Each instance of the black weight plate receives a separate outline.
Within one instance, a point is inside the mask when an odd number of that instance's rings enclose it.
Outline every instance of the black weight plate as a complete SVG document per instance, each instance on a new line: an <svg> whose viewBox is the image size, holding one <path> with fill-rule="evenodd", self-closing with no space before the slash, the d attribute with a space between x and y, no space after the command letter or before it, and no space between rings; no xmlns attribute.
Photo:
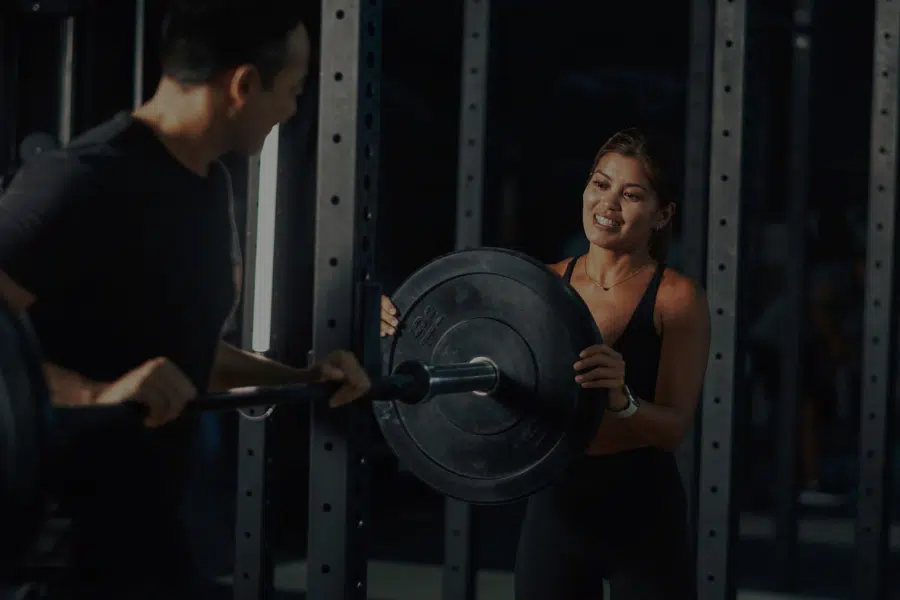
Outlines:
<svg viewBox="0 0 900 600"><path fill-rule="evenodd" d="M597 430L606 407L606 393L596 390L585 390L575 383L573 365L582 349L603 341L591 313L576 292L553 271L528 256L509 250L482 248L447 254L422 267L400 286L391 298L402 316L398 334L383 340L384 372L388 374L403 361L415 360L436 364L464 362L481 357L494 361L503 373L502 387L492 397L473 394L444 395L416 405L390 401L374 401L375 414L388 445L418 478L447 496L477 504L497 504L521 500L553 482L575 457L582 455Z"/></svg>
<svg viewBox="0 0 900 600"><path fill-rule="evenodd" d="M48 418L50 417L50 396L44 380L39 350L34 335L26 321L15 314L0 301L0 533L0 568L6 570L14 567L32 540L43 519L45 507L43 493L43 451Z"/></svg>

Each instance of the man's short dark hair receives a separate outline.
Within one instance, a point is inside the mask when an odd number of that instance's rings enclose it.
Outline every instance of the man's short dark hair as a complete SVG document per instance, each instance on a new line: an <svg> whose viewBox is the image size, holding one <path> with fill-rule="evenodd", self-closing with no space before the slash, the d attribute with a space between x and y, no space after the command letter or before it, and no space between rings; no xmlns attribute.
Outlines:
<svg viewBox="0 0 900 600"><path fill-rule="evenodd" d="M302 22L309 11L306 5L315 0L171 0L162 28L161 53L162 73L185 85L205 84L229 69L248 64L254 65L258 69L263 86L269 89L275 77L285 66L288 48L287 44L288 34Z"/></svg>

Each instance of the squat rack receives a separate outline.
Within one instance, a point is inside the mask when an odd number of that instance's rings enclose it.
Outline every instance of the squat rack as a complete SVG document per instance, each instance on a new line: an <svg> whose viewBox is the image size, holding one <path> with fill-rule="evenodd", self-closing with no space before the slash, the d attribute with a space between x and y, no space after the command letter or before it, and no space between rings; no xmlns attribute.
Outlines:
<svg viewBox="0 0 900 600"><path fill-rule="evenodd" d="M748 17L746 0L693 0L685 190L700 201L687 203L685 270L705 283L711 308L712 348L697 428L680 461L691 494L697 533L696 544L699 597L706 600L735 598L733 554L737 513L733 500L736 406L741 386L740 293L746 66ZM320 355L339 347L361 348L359 315L365 312L353 285L372 276L377 186L381 0L349 4L335 0L322 0L322 69L319 102L316 245L314 296L314 349ZM857 532L857 598L879 598L885 586L887 461L892 345L881 338L891 329L897 126L896 113L898 8L889 0L876 0L876 23L866 320L866 348L860 456L862 464ZM313 412L311 422L309 567L308 596L321 599L366 597L365 538L368 477L362 431L369 425L363 413ZM481 242L485 113L490 6L487 0L465 0L456 247L477 246ZM272 587L272 564L266 547L266 421L243 420L241 424L235 593L239 598L269 597ZM809 124L802 119L808 99L811 0L796 0L792 140L792 223L798 223L805 202ZM444 596L450 600L474 598L474 567L471 554L472 507L448 500L446 509ZM787 468L779 476L788 491L779 499L777 551L790 571L796 546L795 473ZM779 429L789 463L795 455L796 394L788 393ZM792 329L785 344L794 369L786 375L789 393L798 387L801 329ZM798 245L787 266L793 275L805 272L804 254ZM791 296L793 311L802 304L802 296ZM255 198L250 193L247 213L253 215Z"/></svg>
<svg viewBox="0 0 900 600"><path fill-rule="evenodd" d="M740 292L745 102L748 21L746 0L692 0L691 48L688 87L686 190L693 200L685 203L686 271L705 282L712 314L712 352L694 444L686 445L681 464L694 499L700 599L734 598L733 555L735 516L732 467L735 453L735 400L740 387ZM359 340L365 301L354 293L355 282L368 280L373 271L379 145L381 0L352 3L322 0L322 64L318 141L314 346L318 355L338 347L354 347L368 357ZM889 456L893 397L895 236L900 8L895 0L875 0L874 34L863 372L859 455L860 473L856 530L855 599L868 600L885 596L890 465ZM313 412L311 430L309 596L323 600L366 596L367 465L365 459L367 418L362 411ZM485 114L490 10L488 0L465 0L456 247L481 244ZM272 563L267 544L267 424L250 411L240 425L236 543L235 596L244 599L271 596ZM793 79L791 119L790 220L792 231L800 228L808 191L810 56L814 49L813 0L795 0L793 19ZM779 563L788 574L796 561L796 474L791 467L796 451L796 405L803 358L800 326L790 317L785 343L785 394L779 420L779 445L782 450L776 548ZM472 510L468 505L447 502L444 595L450 600L474 598L474 572L471 551ZM72 133L74 7L69 13L47 3L60 18L61 46L58 138L65 144ZM247 282L252 285L260 169L258 157L250 161L248 184ZM143 100L144 0L136 0L134 104ZM803 245L795 241L786 259L790 277L802 277L806 270ZM4 110L2 160L6 163L15 152L15 123ZM14 107L14 71L4 69L2 102ZM244 337L249 342L254 305L250 287L245 304ZM802 295L790 296L791 316L802 308ZM16 65L14 47L4 48L5 66ZM50 14L42 8L30 14Z"/></svg>

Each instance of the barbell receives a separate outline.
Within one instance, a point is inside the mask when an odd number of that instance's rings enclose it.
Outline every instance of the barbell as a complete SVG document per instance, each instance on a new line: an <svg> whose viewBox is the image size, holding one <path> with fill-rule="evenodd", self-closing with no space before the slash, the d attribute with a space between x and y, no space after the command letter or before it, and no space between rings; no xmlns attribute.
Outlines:
<svg viewBox="0 0 900 600"><path fill-rule="evenodd" d="M603 342L590 311L570 285L540 262L517 252L489 247L446 254L423 266L400 285L391 298L401 316L397 334L381 340L382 370L367 397L385 441L414 475L444 495L475 504L499 504L523 499L553 482L586 447L596 433L606 408L606 394L599 390L586 390L575 382L573 366L584 347ZM37 340L24 318L5 308L0 309L0 471L0 560L5 562L20 556L39 524L45 502L44 461L51 448L54 412L41 366L42 360ZM273 387L252 387L198 397L187 409L191 412L327 400L336 389L335 384L298 384ZM119 407L69 409L138 413L136 403Z"/></svg>

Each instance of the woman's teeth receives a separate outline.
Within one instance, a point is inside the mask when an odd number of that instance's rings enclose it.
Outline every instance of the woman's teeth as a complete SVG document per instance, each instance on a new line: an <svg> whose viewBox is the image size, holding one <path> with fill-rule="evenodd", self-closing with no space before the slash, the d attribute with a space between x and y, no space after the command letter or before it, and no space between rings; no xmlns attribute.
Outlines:
<svg viewBox="0 0 900 600"><path fill-rule="evenodd" d="M616 222L607 218L599 215L595 215L595 222L599 225L606 227L614 228L620 225Z"/></svg>

